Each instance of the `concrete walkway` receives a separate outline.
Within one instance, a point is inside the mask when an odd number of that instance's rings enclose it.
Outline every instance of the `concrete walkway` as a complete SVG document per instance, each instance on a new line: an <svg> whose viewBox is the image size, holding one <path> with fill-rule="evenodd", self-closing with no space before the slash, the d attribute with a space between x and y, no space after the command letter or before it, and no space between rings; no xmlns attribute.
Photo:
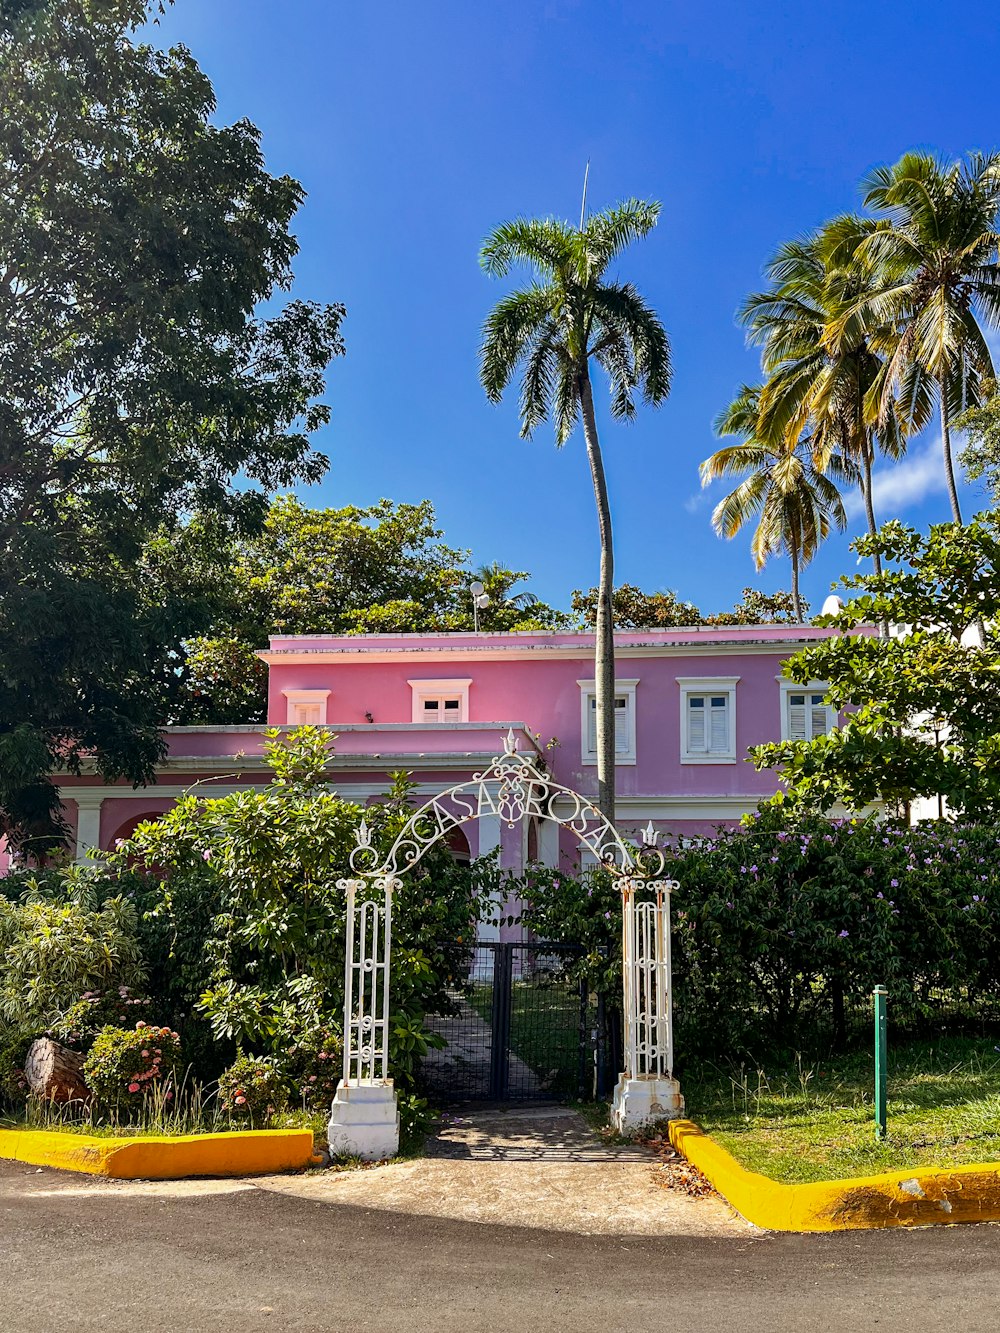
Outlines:
<svg viewBox="0 0 1000 1333"><path fill-rule="evenodd" d="M696 1198L672 1188L670 1174L649 1151L635 1146L605 1146L576 1111L562 1107L485 1111L451 1116L428 1146L426 1157L357 1171L256 1179L257 1187L317 1202L336 1203L414 1216L557 1231L597 1236L738 1235L751 1231L718 1197Z"/></svg>

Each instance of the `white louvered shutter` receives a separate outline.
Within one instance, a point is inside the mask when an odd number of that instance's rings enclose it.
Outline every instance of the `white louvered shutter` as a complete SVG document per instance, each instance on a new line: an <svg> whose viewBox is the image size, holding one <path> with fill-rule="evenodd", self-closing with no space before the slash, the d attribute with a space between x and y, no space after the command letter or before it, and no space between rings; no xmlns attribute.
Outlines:
<svg viewBox="0 0 1000 1333"><path fill-rule="evenodd" d="M829 731L830 720L829 711L823 702L824 695L820 693L811 695L810 722L810 736L814 737L825 734Z"/></svg>
<svg viewBox="0 0 1000 1333"><path fill-rule="evenodd" d="M688 749L690 753L703 753L707 750L705 697L701 696L690 696L688 700L687 714L688 718Z"/></svg>
<svg viewBox="0 0 1000 1333"><path fill-rule="evenodd" d="M709 712L710 716L710 743L709 748L711 753L727 753L729 749L729 721L728 696L711 696Z"/></svg>
<svg viewBox="0 0 1000 1333"><path fill-rule="evenodd" d="M788 735L790 740L802 741L807 739L806 709L805 694L788 694Z"/></svg>
<svg viewBox="0 0 1000 1333"><path fill-rule="evenodd" d="M614 729L615 735L615 751L619 754L628 754L630 747L628 701L626 696L616 696ZM597 754L597 711L596 696L591 696L588 717L588 733L587 744L589 753Z"/></svg>
<svg viewBox="0 0 1000 1333"><path fill-rule="evenodd" d="M615 749L618 754L628 753L630 748L628 704L627 696L615 696Z"/></svg>
<svg viewBox="0 0 1000 1333"><path fill-rule="evenodd" d="M294 720L297 725L320 725L320 705L300 703L294 705Z"/></svg>

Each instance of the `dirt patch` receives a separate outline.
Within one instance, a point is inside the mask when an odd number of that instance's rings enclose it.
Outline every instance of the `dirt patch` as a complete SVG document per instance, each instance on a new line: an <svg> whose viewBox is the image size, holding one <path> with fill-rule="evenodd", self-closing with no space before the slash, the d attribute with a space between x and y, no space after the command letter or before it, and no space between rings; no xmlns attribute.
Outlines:
<svg viewBox="0 0 1000 1333"><path fill-rule="evenodd" d="M664 1162L648 1147L603 1142L577 1113L565 1108L540 1108L536 1110L457 1114L446 1119L423 1159L383 1165L367 1171L278 1177L257 1181L259 1187L313 1200L460 1221L527 1227L589 1235L734 1235L748 1228L716 1194L696 1190L678 1165Z"/></svg>

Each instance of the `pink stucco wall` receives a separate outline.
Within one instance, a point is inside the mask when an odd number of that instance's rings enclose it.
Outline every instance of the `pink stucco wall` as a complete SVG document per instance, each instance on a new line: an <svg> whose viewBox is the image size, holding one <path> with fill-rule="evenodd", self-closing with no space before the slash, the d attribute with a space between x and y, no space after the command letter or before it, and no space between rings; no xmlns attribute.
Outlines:
<svg viewBox="0 0 1000 1333"><path fill-rule="evenodd" d="M328 690L327 722L335 737L334 780L345 795L365 802L386 789L392 769L408 770L424 792L442 790L485 768L511 725L519 734L522 747L537 746L557 781L588 796L596 795L596 769L581 758L581 681L593 679L593 637L588 634L482 634L276 637L262 654L269 665L268 723L282 726L289 721L285 690ZM832 633L806 626L771 626L616 633L618 681L635 681L635 762L618 765L619 826L633 835L651 818L657 827L680 836L708 832L775 791L774 774L756 772L745 756L748 747L781 737L781 663L802 645ZM168 733L170 760L160 771L158 785L136 792L122 784L107 789L97 777L65 778L61 784L68 823L76 825L75 787L101 787L100 841L107 848L140 817L164 812L179 792L197 783L204 794L268 779L262 762L263 728L251 725L238 727L172 728ZM681 689L678 679L736 677L736 762L683 763L681 755ZM413 680L471 680L467 723L413 724ZM580 853L572 835L563 830L559 843L562 861L573 865ZM518 862L517 836L504 830L502 842L507 861ZM474 823L465 827L473 856L481 849L479 828Z"/></svg>
<svg viewBox="0 0 1000 1333"><path fill-rule="evenodd" d="M581 760L581 693L577 681L594 678L591 635L456 635L275 638L270 652L269 719L283 724L288 718L285 690L330 690L326 719L335 730L341 723L364 728L366 712L378 723L408 723L412 715L412 679L469 678L469 722L478 723L521 721L544 745L550 766L561 782L589 794L596 790L595 768ZM678 677L740 677L736 689L736 754L744 757L749 747L781 736L779 675L782 661L805 640L815 640L830 632L809 627L765 626L616 635L616 670L619 680L636 680L636 762L618 767L618 792L622 797L663 795L734 796L760 797L774 790L773 775L756 773L748 761L688 764L681 762L681 689ZM427 749L447 746L448 725L421 729ZM354 752L366 744L365 733L344 731L338 741L338 752ZM368 739L371 750L382 743L382 736Z"/></svg>

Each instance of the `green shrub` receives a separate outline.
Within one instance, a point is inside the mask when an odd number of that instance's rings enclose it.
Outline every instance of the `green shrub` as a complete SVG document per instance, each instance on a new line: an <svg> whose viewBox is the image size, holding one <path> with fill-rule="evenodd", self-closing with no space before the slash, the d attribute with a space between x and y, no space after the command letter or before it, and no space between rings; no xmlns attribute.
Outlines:
<svg viewBox="0 0 1000 1333"><path fill-rule="evenodd" d="M24 1037L0 1047L0 1106L15 1114L24 1110L28 1096L28 1087L23 1070L28 1050L34 1038Z"/></svg>
<svg viewBox="0 0 1000 1333"><path fill-rule="evenodd" d="M330 1025L320 1025L299 1035L279 1058L279 1065L293 1103L298 1103L306 1109L320 1110L329 1108L339 1082L342 1070L343 1042L339 1031Z"/></svg>
<svg viewBox="0 0 1000 1333"><path fill-rule="evenodd" d="M696 1053L753 1058L796 1051L820 1053L846 1041L850 1024L867 1040L872 987L888 985L895 1029L1000 1024L1000 838L993 827L930 822L911 827L873 820L794 819L770 809L740 827L686 842L669 853L666 875L679 883L671 895L674 1026L678 1061ZM537 866L514 889L526 905L521 919L541 938L583 944L584 956L571 967L615 1003L621 992L621 898L612 878L597 871L579 879Z"/></svg>
<svg viewBox="0 0 1000 1333"><path fill-rule="evenodd" d="M0 896L0 1034L20 1035L46 1027L87 992L118 985L137 986L144 979L137 937L137 918L134 906L122 897L108 895L106 887L75 875L66 877L63 896L53 895L50 885L27 881L27 893L17 903Z"/></svg>
<svg viewBox="0 0 1000 1333"><path fill-rule="evenodd" d="M113 990L87 992L52 1024L51 1033L61 1044L88 1052L98 1034L105 1027L126 1027L131 1020L138 1021L141 1016L148 1019L153 1001L147 997L133 995L129 987L121 986Z"/></svg>
<svg viewBox="0 0 1000 1333"><path fill-rule="evenodd" d="M385 853L412 813L411 786L400 777L383 805L364 808L340 799L329 785L328 770L333 758L328 733L314 726L286 734L271 733L266 750L273 780L265 787L210 799L186 795L163 818L140 826L118 852L119 865L137 861L159 872L158 898L146 911L143 929L156 929L160 953L185 977L184 992L189 998L201 982L191 1006L210 1023L213 1039L273 1056L282 1064L301 1033L321 1027L329 1015L342 1013L346 899L337 882L350 874L358 824L364 817L373 833L373 848ZM391 1061L393 1076L407 1084L430 1040L422 1025L425 1013L449 1011L455 958L445 942L471 933L480 911L478 872L456 864L443 844L430 850L394 902ZM290 1078L299 1094L302 1070L292 1069Z"/></svg>
<svg viewBox="0 0 1000 1333"><path fill-rule="evenodd" d="M270 1117L283 1109L287 1102L287 1092L278 1063L274 1058L257 1056L241 1053L219 1079L219 1102L222 1109L235 1119L246 1119L259 1127Z"/></svg>
<svg viewBox="0 0 1000 1333"><path fill-rule="evenodd" d="M117 1110L141 1103L154 1089L169 1101L179 1082L178 1074L181 1064L181 1047L177 1033L169 1028L149 1025L140 1020L133 1030L108 1025L99 1031L84 1062L83 1069L84 1080L98 1101L107 1108Z"/></svg>

